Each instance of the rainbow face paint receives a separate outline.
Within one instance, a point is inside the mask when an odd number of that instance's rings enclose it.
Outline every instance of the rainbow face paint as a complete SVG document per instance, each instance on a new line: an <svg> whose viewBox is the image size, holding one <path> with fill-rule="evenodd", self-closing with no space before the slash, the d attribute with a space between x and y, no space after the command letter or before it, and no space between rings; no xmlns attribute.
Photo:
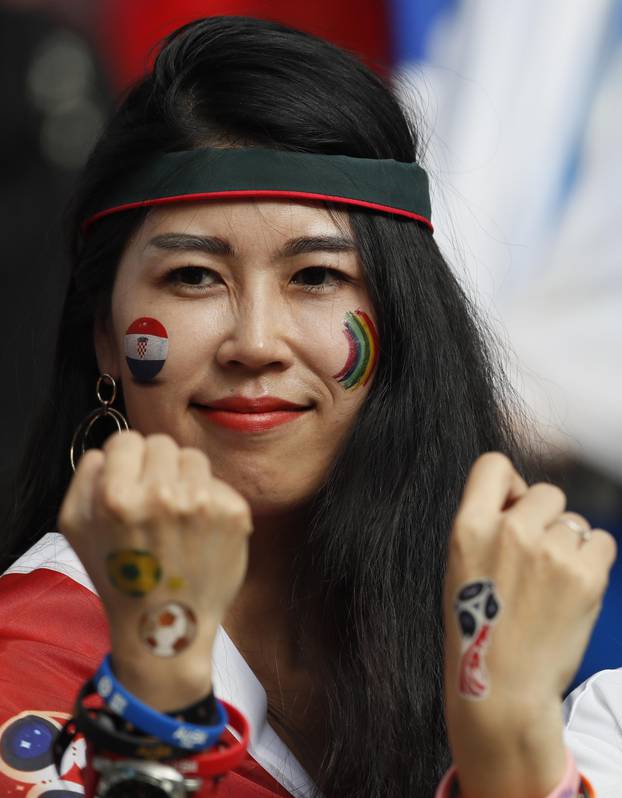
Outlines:
<svg viewBox="0 0 622 798"><path fill-rule="evenodd" d="M168 335L166 329L158 320L148 317L142 317L135 320L128 328L125 334L125 349L127 364L133 376L140 381L148 381L154 378L161 370L165 363L168 352Z"/></svg>
<svg viewBox="0 0 622 798"><path fill-rule="evenodd" d="M344 321L344 334L348 341L349 350L346 362L342 369L334 376L343 386L346 390L367 384L377 363L379 348L379 341L377 332L373 321L364 311L357 309L354 313L348 312Z"/></svg>

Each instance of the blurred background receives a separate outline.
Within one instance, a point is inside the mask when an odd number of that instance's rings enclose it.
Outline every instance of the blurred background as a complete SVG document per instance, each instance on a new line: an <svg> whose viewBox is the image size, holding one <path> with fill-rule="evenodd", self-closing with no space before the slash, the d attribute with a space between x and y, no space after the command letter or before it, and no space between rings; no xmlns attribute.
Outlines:
<svg viewBox="0 0 622 798"><path fill-rule="evenodd" d="M1 409L0 512L11 503L10 483L33 416L44 400L51 371L52 350L67 273L61 233L63 208L77 174L118 96L147 69L158 41L177 26L200 16L239 14L276 19L324 37L358 54L374 69L393 82L404 104L417 110L426 147L424 163L430 174L436 239L467 292L473 297L500 345L512 386L531 414L527 435L535 436L542 461L541 477L559 483L568 494L568 506L622 539L622 273L622 5L622 0L361 0L268 1L148 0L0 0L0 229ZM622 667L622 556L614 568L602 613L575 684L599 669Z"/></svg>

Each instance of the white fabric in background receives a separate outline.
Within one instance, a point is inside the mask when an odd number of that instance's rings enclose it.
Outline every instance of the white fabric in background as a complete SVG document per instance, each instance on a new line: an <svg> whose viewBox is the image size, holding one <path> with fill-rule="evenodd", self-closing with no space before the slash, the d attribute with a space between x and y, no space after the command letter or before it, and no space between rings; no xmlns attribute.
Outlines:
<svg viewBox="0 0 622 798"><path fill-rule="evenodd" d="M404 102L420 105L430 142L425 164L431 176L435 235L445 256L498 333L516 353L508 367L514 385L527 402L551 448L574 455L618 479L622 479L622 369L620 353L622 331L622 43L614 31L620 0L499 0L461 0L454 12L442 18L429 39L429 59L425 65L404 65L396 81ZM567 194L563 191L579 153L578 170Z"/></svg>

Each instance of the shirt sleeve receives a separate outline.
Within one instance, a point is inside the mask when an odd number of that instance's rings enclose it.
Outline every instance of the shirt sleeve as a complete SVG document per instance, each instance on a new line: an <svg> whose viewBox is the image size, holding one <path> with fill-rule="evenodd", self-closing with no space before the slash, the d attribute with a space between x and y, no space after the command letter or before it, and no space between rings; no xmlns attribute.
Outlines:
<svg viewBox="0 0 622 798"><path fill-rule="evenodd" d="M622 793L622 669L600 671L581 684L569 695L564 703L564 712L566 724L566 742L574 756L580 771L585 774L592 784L598 798L620 798Z"/></svg>

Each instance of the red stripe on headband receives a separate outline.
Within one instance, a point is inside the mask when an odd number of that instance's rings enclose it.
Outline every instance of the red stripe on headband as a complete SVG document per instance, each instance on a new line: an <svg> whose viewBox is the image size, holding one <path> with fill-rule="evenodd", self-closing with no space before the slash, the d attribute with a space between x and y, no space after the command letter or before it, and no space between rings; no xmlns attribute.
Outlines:
<svg viewBox="0 0 622 798"><path fill-rule="evenodd" d="M403 216L424 223L434 233L434 229L430 220L424 216L405 210L362 200L305 192L278 190L235 190L231 191L207 192L143 200L124 204L100 211L88 218L83 224L83 232L86 232L89 226L96 221L114 213L144 207L167 204L177 202L199 200L209 198L213 199L237 197L289 197L328 201L359 206Z"/></svg>

